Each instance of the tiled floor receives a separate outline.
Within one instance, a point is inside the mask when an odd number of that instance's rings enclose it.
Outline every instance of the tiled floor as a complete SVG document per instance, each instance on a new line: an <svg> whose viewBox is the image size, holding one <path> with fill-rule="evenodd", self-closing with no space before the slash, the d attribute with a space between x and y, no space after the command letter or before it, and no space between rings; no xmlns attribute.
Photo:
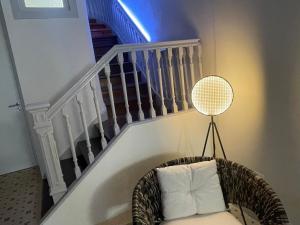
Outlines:
<svg viewBox="0 0 300 225"><path fill-rule="evenodd" d="M38 168L31 168L11 173L0 176L0 225L37 225L39 224L41 209L42 185L42 180Z"/></svg>
<svg viewBox="0 0 300 225"><path fill-rule="evenodd" d="M8 174L0 176L0 225L38 225L39 223L41 211L42 185L42 180L38 168L32 168L23 170ZM231 213L242 222L241 214L237 206L230 205ZM245 212L246 216L247 224L256 225L260 225L254 218L250 216Z"/></svg>

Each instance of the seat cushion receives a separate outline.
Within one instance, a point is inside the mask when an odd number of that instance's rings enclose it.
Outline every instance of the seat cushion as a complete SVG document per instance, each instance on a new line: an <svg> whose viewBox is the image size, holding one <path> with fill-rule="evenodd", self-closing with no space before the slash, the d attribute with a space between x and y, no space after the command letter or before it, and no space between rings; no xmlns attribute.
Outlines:
<svg viewBox="0 0 300 225"><path fill-rule="evenodd" d="M188 217L172 220L166 221L160 224L165 225L242 225L233 215L228 212L220 212L218 213L202 215L196 215Z"/></svg>
<svg viewBox="0 0 300 225"><path fill-rule="evenodd" d="M222 191L217 172L217 167L215 159L210 161L207 161L190 164L178 165L161 168L157 168L157 175L161 192L162 205L162 209L165 220L170 220L190 216L197 214L203 214L221 212L226 210Z"/></svg>

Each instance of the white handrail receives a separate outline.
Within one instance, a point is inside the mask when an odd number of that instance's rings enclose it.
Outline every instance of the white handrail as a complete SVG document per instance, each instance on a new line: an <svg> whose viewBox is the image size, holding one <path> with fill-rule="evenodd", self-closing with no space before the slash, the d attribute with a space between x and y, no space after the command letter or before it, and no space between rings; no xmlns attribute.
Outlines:
<svg viewBox="0 0 300 225"><path fill-rule="evenodd" d="M163 49L181 47L187 47L200 45L200 39L191 39L189 40L172 41L162 42L151 43L135 44L130 44L116 45L103 56L84 76L76 83L60 98L51 106L47 112L48 119L52 119L56 114L62 110L63 106L69 102L96 76L97 76L100 71L119 53L129 52L133 50L138 51L158 49L159 48Z"/></svg>
<svg viewBox="0 0 300 225"><path fill-rule="evenodd" d="M151 50L159 48L162 48L160 49L171 47L169 48L182 47L196 46L200 44L200 39L189 39L187 40L180 40L172 41L156 42L148 43L132 44L128 44L116 45L119 51L127 52L128 50L129 49L141 51L144 50Z"/></svg>
<svg viewBox="0 0 300 225"><path fill-rule="evenodd" d="M115 46L107 52L87 73L76 83L60 98L50 107L47 113L48 118L52 119L56 114L58 112L63 108L64 104L65 104L72 100L72 98L78 94L95 76L95 75L105 67L105 63L111 61L116 54L116 50L117 46Z"/></svg>

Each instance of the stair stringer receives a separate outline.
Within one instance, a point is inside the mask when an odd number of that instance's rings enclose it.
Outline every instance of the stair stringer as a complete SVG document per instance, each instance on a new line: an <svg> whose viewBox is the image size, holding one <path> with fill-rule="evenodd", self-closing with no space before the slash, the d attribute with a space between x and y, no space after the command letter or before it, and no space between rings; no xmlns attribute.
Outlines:
<svg viewBox="0 0 300 225"><path fill-rule="evenodd" d="M61 224L68 225L94 225L98 223L105 224L105 221L121 216L123 221L124 214L128 214L130 218L130 213L125 213L131 210L131 195L134 187L140 177L148 170L167 160L185 156L192 156L199 155L201 150L199 146L203 146L205 135L200 135L207 127L209 118L200 116L195 110L189 110L187 111L178 113L141 122L136 122L126 126L122 129L120 134L113 139L105 150L97 156L93 164L88 167L77 181L73 183L65 195L43 219L41 223L43 225Z"/></svg>

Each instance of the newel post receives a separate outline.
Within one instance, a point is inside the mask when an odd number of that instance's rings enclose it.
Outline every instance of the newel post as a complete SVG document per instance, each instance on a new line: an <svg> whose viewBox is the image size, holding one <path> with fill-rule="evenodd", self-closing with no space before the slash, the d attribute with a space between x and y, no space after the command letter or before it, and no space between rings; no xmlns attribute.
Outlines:
<svg viewBox="0 0 300 225"><path fill-rule="evenodd" d="M53 125L51 121L48 117L47 114L50 104L46 103L47 104L40 104L30 105L27 109L33 117L34 127L33 127L37 134L40 145L41 155L42 155L46 171L46 175L50 190L50 194L52 197L55 204L64 194L67 190L66 184L65 184L58 154L56 143L53 132Z"/></svg>

